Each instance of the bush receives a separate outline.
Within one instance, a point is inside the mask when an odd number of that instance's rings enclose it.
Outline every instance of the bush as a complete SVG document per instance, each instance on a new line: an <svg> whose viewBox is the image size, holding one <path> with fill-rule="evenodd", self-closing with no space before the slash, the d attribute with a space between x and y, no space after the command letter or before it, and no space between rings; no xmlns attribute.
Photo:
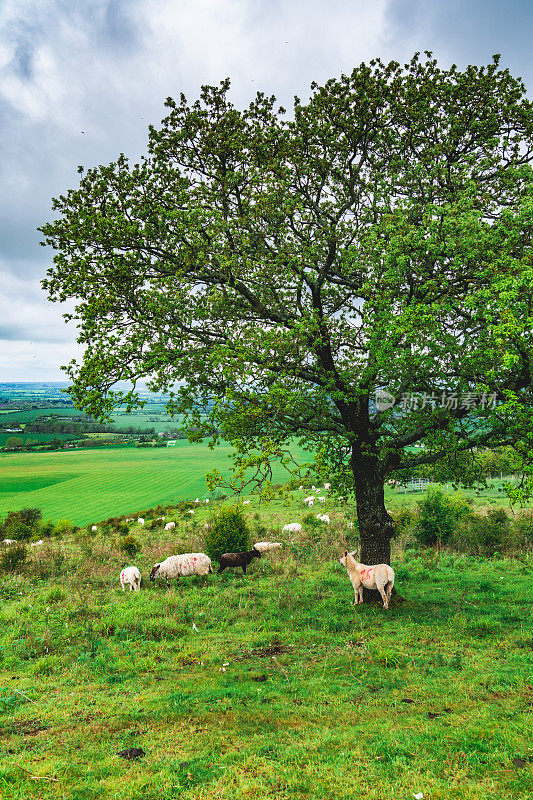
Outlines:
<svg viewBox="0 0 533 800"><path fill-rule="evenodd" d="M527 548L533 546L533 511L529 510L524 512L514 520L513 527L514 538L517 546Z"/></svg>
<svg viewBox="0 0 533 800"><path fill-rule="evenodd" d="M463 497L455 498L441 489L430 485L424 498L418 502L419 511L415 529L417 540L425 545L441 545L446 544L457 530L459 520L466 517L470 514L470 509Z"/></svg>
<svg viewBox="0 0 533 800"><path fill-rule="evenodd" d="M25 524L21 520L11 519L9 524L4 526L3 535L4 533L5 538L15 539L18 541L29 541L33 536L35 532L34 528Z"/></svg>
<svg viewBox="0 0 533 800"><path fill-rule="evenodd" d="M57 522L55 526L54 535L60 538L64 536L74 534L79 528L70 520L62 519Z"/></svg>
<svg viewBox="0 0 533 800"><path fill-rule="evenodd" d="M464 537L463 546L466 545L466 549L485 555L490 555L503 550L511 543L511 521L502 507L488 510L487 515L470 515L464 527Z"/></svg>
<svg viewBox="0 0 533 800"><path fill-rule="evenodd" d="M0 572L5 573L21 572L24 567L28 554L25 545L21 544L19 545L12 545L6 548L2 553L0 557Z"/></svg>
<svg viewBox="0 0 533 800"><path fill-rule="evenodd" d="M205 532L204 543L205 549L210 558L218 560L221 555L227 552L244 552L250 549L250 534L241 508L234 506L219 509L210 520L211 527Z"/></svg>
<svg viewBox="0 0 533 800"><path fill-rule="evenodd" d="M141 545L132 535L127 536L121 541L119 546L122 551L133 557L142 549Z"/></svg>
<svg viewBox="0 0 533 800"><path fill-rule="evenodd" d="M42 524L39 529L39 535L46 538L50 537L56 533L55 524L51 521Z"/></svg>
<svg viewBox="0 0 533 800"><path fill-rule="evenodd" d="M35 528L42 518L42 511L38 508L31 508L24 508L17 512L9 512L4 523L7 526L11 520L16 520L22 522L23 524L35 529Z"/></svg>
<svg viewBox="0 0 533 800"><path fill-rule="evenodd" d="M318 520L316 516L310 513L308 513L303 517L302 522L305 527L310 529L315 530L320 527L323 523L319 520Z"/></svg>

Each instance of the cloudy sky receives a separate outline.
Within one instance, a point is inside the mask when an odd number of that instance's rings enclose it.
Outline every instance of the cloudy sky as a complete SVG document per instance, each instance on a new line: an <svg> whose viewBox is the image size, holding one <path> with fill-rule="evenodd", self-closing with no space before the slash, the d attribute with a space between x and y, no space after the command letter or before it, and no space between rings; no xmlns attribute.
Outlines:
<svg viewBox="0 0 533 800"><path fill-rule="evenodd" d="M54 253L39 246L38 226L51 217L50 199L77 184L77 166L108 163L120 152L137 158L145 149L148 123L156 124L165 116L164 99L184 91L189 99L195 99L202 84L217 83L227 75L231 78L234 103L246 104L259 88L289 106L294 94L307 98L312 80L320 83L374 57L407 61L415 51L432 50L443 66L489 63L492 53L502 53L502 65L523 78L530 96L533 92L533 65L531 54L533 0L281 0L0 0L0 275L0 381L64 380L60 367L76 355L76 329L62 320L63 307L48 302L39 284Z"/></svg>

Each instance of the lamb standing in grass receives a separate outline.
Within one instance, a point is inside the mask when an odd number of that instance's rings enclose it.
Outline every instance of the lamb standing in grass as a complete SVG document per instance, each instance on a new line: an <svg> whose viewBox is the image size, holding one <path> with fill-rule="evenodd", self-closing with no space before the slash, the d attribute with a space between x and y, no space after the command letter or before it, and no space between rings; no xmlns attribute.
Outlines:
<svg viewBox="0 0 533 800"><path fill-rule="evenodd" d="M289 523L285 525L284 525L281 532L285 532L298 533L302 532L302 525L299 523Z"/></svg>
<svg viewBox="0 0 533 800"><path fill-rule="evenodd" d="M130 567L123 569L120 574L120 582L124 593L125 591L125 585L130 585L130 591L140 591L141 578L141 574L139 570L136 566L130 566Z"/></svg>
<svg viewBox="0 0 533 800"><path fill-rule="evenodd" d="M176 526L175 522L172 521L167 523L166 524L164 528L165 531L169 531L176 527Z"/></svg>
<svg viewBox="0 0 533 800"><path fill-rule="evenodd" d="M186 553L186 554L170 556L162 562L154 565L150 573L150 581L155 581L156 576L159 575L166 580L167 586L170 589L170 580L176 578L177 583L179 583L179 578L194 575L205 575L213 572L210 558L205 553Z"/></svg>
<svg viewBox="0 0 533 800"><path fill-rule="evenodd" d="M346 567L351 582L354 588L355 595L354 604L363 603L363 587L369 589L377 589L380 593L385 609L388 609L392 590L394 583L394 573L391 567L386 564L380 564L369 566L356 562L351 554L346 551L340 559L340 563Z"/></svg>
<svg viewBox="0 0 533 800"><path fill-rule="evenodd" d="M218 558L220 566L218 572L219 574L229 567L242 567L244 575L246 573L246 569L253 559L261 557L261 552L254 547L250 551L235 553L225 553Z"/></svg>
<svg viewBox="0 0 533 800"><path fill-rule="evenodd" d="M254 544L253 548L262 554L276 550L281 548L284 545L280 542L271 542L268 541L264 542L258 542Z"/></svg>

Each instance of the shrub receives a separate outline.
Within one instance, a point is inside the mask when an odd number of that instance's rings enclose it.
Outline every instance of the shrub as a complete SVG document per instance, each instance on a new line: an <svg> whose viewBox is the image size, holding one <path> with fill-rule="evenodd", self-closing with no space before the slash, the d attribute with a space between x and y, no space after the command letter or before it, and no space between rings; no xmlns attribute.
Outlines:
<svg viewBox="0 0 533 800"><path fill-rule="evenodd" d="M513 523L513 531L516 545L527 548L533 546L533 511L528 510L516 518Z"/></svg>
<svg viewBox="0 0 533 800"><path fill-rule="evenodd" d="M54 535L58 537L58 538L75 533L78 529L73 522L73 521L65 519L61 519L56 523L55 528Z"/></svg>
<svg viewBox="0 0 533 800"><path fill-rule="evenodd" d="M397 534L400 535L410 532L414 527L416 520L416 512L405 504L402 504L399 509L392 514L391 515L396 525Z"/></svg>
<svg viewBox="0 0 533 800"><path fill-rule="evenodd" d="M442 545L448 542L456 530L460 519L464 518L470 514L469 506L462 497L455 498L441 489L430 485L424 498L418 502L419 511L415 530L417 538L424 545Z"/></svg>
<svg viewBox="0 0 533 800"><path fill-rule="evenodd" d="M488 510L487 516L471 514L464 527L464 539L463 544L468 550L488 555L504 550L510 544L511 534L511 521L502 507Z"/></svg>
<svg viewBox="0 0 533 800"><path fill-rule="evenodd" d="M124 538L120 543L120 549L127 554L132 557L136 555L142 548L141 544L133 536L129 535Z"/></svg>
<svg viewBox="0 0 533 800"><path fill-rule="evenodd" d="M15 512L9 512L4 522L4 526L8 526L13 521L20 522L34 529L42 518L42 511L38 508L31 508L27 507Z"/></svg>
<svg viewBox="0 0 533 800"><path fill-rule="evenodd" d="M210 558L218 560L221 555L227 552L246 552L250 547L250 534L241 508L235 506L218 509L210 520L210 528L205 532L204 543L205 549Z"/></svg>
<svg viewBox="0 0 533 800"><path fill-rule="evenodd" d="M39 529L39 535L46 538L50 537L56 533L55 524L51 521L42 524Z"/></svg>
<svg viewBox="0 0 533 800"><path fill-rule="evenodd" d="M315 515L308 513L303 517L302 521L304 526L313 530L315 530L320 527L321 527L322 523L321 521L317 519Z"/></svg>
<svg viewBox="0 0 533 800"><path fill-rule="evenodd" d="M18 541L28 541L33 537L35 530L33 527L25 524L21 521L13 518L4 527L3 533L6 538L16 539Z"/></svg>
<svg viewBox="0 0 533 800"><path fill-rule="evenodd" d="M0 572L5 573L21 572L24 567L28 554L25 545L21 544L19 545L12 545L6 548L2 553L0 557Z"/></svg>

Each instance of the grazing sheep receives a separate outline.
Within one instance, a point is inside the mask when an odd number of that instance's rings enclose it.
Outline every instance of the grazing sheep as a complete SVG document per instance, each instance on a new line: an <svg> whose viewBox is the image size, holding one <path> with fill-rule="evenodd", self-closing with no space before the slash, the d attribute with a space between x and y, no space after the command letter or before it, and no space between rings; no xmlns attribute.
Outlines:
<svg viewBox="0 0 533 800"><path fill-rule="evenodd" d="M244 500L243 503L243 505L248 505L250 504L250 500Z"/></svg>
<svg viewBox="0 0 533 800"><path fill-rule="evenodd" d="M209 499L205 499L205 502L206 504L210 502Z"/></svg>
<svg viewBox="0 0 533 800"><path fill-rule="evenodd" d="M91 527L91 531L96 532L98 529L96 525L94 525Z"/></svg>
<svg viewBox="0 0 533 800"><path fill-rule="evenodd" d="M339 560L346 568L355 592L354 604L363 603L363 587L369 589L377 589L380 593L385 609L388 609L392 590L394 583L394 572L390 566L386 564L380 564L369 566L363 564L355 561L352 554L345 551L344 555Z"/></svg>
<svg viewBox="0 0 533 800"><path fill-rule="evenodd" d="M130 591L140 591L141 578L141 574L139 570L136 566L131 566L122 570L120 574L120 582L124 593L125 591L125 585L130 585Z"/></svg>
<svg viewBox="0 0 533 800"><path fill-rule="evenodd" d="M310 496L304 499L304 503L309 507L312 507L314 503L315 498L312 496Z"/></svg>
<svg viewBox="0 0 533 800"><path fill-rule="evenodd" d="M318 496L317 500L318 499L320 503L325 503L326 499L325 496Z"/></svg>
<svg viewBox="0 0 533 800"><path fill-rule="evenodd" d="M213 572L210 558L205 553L186 553L186 554L170 556L162 562L154 565L150 573L150 581L155 581L156 576L159 575L166 580L167 586L170 589L170 580L176 578L177 583L179 583L179 578L194 575L205 575Z"/></svg>
<svg viewBox="0 0 533 800"><path fill-rule="evenodd" d="M312 485L312 491L316 491L316 486L314 485Z"/></svg>
<svg viewBox="0 0 533 800"><path fill-rule="evenodd" d="M330 488L330 483L325 483L324 486L324 488L327 492Z"/></svg>
<svg viewBox="0 0 533 800"><path fill-rule="evenodd" d="M165 531L169 531L176 527L176 523L172 521L170 522L168 522L164 527L164 529Z"/></svg>
<svg viewBox="0 0 533 800"><path fill-rule="evenodd" d="M283 544L279 542L270 542L258 542L253 545L254 549L258 551L262 554L281 548Z"/></svg>
<svg viewBox="0 0 533 800"><path fill-rule="evenodd" d="M5 546L13 545L18 543L18 540L11 539L7 538L6 537L3 541L3 544L7 545Z"/></svg>
<svg viewBox="0 0 533 800"><path fill-rule="evenodd" d="M188 509L188 512L186 512L192 515L194 515L195 511L192 509Z"/></svg>
<svg viewBox="0 0 533 800"><path fill-rule="evenodd" d="M163 517L158 517L157 516L156 521L164 521L165 517L161 516Z"/></svg>
<svg viewBox="0 0 533 800"><path fill-rule="evenodd" d="M145 522L144 518L138 518L137 521L141 526L144 526Z"/></svg>
<svg viewBox="0 0 533 800"><path fill-rule="evenodd" d="M330 522L330 518L329 515L325 514L317 514L317 519L327 524L331 523Z"/></svg>
<svg viewBox="0 0 533 800"><path fill-rule="evenodd" d="M260 558L262 553L254 547L251 551L236 553L226 553L218 558L220 566L218 570L219 574L229 567L233 568L242 567L244 573L246 573L246 568L254 558Z"/></svg>
<svg viewBox="0 0 533 800"><path fill-rule="evenodd" d="M30 547L35 547L39 546L43 544L43 540L39 540L35 542L32 542L30 545Z"/></svg>
<svg viewBox="0 0 533 800"><path fill-rule="evenodd" d="M299 489L299 491L303 491L303 486L300 486Z"/></svg>
<svg viewBox="0 0 533 800"><path fill-rule="evenodd" d="M289 523L284 526L283 525L282 532L288 531L286 532L298 533L302 531L302 525L299 523Z"/></svg>

